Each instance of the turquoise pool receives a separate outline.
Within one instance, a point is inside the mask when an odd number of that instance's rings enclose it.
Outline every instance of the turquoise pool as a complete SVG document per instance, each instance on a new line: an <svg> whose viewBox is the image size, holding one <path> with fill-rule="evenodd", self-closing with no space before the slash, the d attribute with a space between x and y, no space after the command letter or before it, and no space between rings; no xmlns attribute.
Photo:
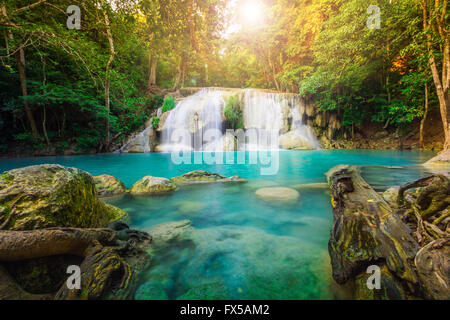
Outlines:
<svg viewBox="0 0 450 320"><path fill-rule="evenodd" d="M250 181L245 185L203 185L181 188L178 192L168 195L152 197L133 197L129 195L106 200L130 213L132 227L148 231L156 225L177 221L189 220L192 224L177 229L178 234L164 246L155 250L152 265L143 276L144 280L135 294L135 299L332 299L337 297L331 278L327 245L332 218L331 207L327 190L322 188L299 188L297 185L326 182L324 173L334 166L340 164L364 165L363 176L379 191L427 175L426 169L418 165L432 157L434 153L407 151L281 151L279 155L279 171L276 175L260 176L260 165L177 165L172 162L170 154L117 154L85 156L8 159L0 159L0 171L36 164L53 163L80 168L94 175L111 174L122 180L129 187L145 175L151 175L169 178L199 169L220 173L227 176L238 175ZM284 204L269 203L256 197L254 192L261 187L279 186L295 188L300 192L300 198L296 203Z"/></svg>

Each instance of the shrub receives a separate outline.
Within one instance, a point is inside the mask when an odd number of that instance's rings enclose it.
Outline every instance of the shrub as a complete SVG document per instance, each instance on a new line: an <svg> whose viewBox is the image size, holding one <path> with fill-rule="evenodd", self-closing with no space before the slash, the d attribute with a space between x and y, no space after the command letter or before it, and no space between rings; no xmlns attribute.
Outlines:
<svg viewBox="0 0 450 320"><path fill-rule="evenodd" d="M243 120L243 115L241 109L239 98L238 96L230 96L227 100L224 110L225 119L229 122L231 128L236 130L237 129L241 129L244 127Z"/></svg>
<svg viewBox="0 0 450 320"><path fill-rule="evenodd" d="M162 107L162 112L164 113L171 110L175 108L175 100L174 98L169 96L165 98Z"/></svg>
<svg viewBox="0 0 450 320"><path fill-rule="evenodd" d="M152 124L153 129L157 129L159 124L160 118L161 117L153 117L151 121L151 126Z"/></svg>

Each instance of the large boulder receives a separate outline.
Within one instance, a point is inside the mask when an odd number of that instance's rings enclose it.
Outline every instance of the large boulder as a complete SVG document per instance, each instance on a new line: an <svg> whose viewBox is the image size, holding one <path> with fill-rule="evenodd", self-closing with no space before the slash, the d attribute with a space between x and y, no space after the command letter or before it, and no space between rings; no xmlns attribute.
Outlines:
<svg viewBox="0 0 450 320"><path fill-rule="evenodd" d="M101 202L98 197L93 177L89 174L78 169L65 167L58 165L47 164L27 167L8 171L0 175L0 225L6 223L4 228L10 230L29 230L56 227L68 227L89 228L102 227L113 221L126 217L126 213L119 209Z"/></svg>
<svg viewBox="0 0 450 320"><path fill-rule="evenodd" d="M208 183L223 183L236 182L238 183L247 182L247 180L241 178L240 176L226 177L216 173L212 173L205 171L201 170L197 170L185 174L181 176L169 179L179 185L201 184Z"/></svg>
<svg viewBox="0 0 450 320"><path fill-rule="evenodd" d="M109 175L102 175L94 177L95 184L98 192L99 197L106 197L120 195L126 193L127 190L123 182L113 176Z"/></svg>
<svg viewBox="0 0 450 320"><path fill-rule="evenodd" d="M311 150L316 148L306 139L294 131L292 131L280 136L279 137L279 144L282 149L304 150Z"/></svg>
<svg viewBox="0 0 450 320"><path fill-rule="evenodd" d="M179 188L177 185L171 181L165 178L149 176L146 176L140 180L135 183L130 190L131 194L139 195L150 194L158 194L170 192L175 191Z"/></svg>
<svg viewBox="0 0 450 320"><path fill-rule="evenodd" d="M300 196L299 192L293 189L282 187L276 187L274 188L264 188L258 189L255 193L257 197L264 199L262 200L270 201L293 202L297 201L298 200Z"/></svg>

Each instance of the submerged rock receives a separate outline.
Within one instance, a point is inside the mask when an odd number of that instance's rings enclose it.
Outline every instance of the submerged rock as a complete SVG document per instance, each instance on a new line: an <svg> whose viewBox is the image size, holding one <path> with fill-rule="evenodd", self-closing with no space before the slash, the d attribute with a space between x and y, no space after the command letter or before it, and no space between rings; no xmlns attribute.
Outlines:
<svg viewBox="0 0 450 320"><path fill-rule="evenodd" d="M197 170L185 174L181 176L169 179L179 185L201 184L204 183L220 183L235 182L239 183L246 182L248 181L244 179L237 175L232 177L226 177L216 173L212 173L205 171L201 170Z"/></svg>
<svg viewBox="0 0 450 320"><path fill-rule="evenodd" d="M126 193L127 190L123 182L113 176L109 175L102 175L94 177L95 184L98 192L99 197L106 197L118 195Z"/></svg>
<svg viewBox="0 0 450 320"><path fill-rule="evenodd" d="M93 177L87 173L75 168L70 168L57 165L46 164L11 170L0 175L0 224L6 223L4 228L10 230L30 230L54 227L70 227L89 228L102 227L113 221L126 217L126 213L118 208L105 204L98 199ZM12 212L13 216L9 217Z"/></svg>
<svg viewBox="0 0 450 320"><path fill-rule="evenodd" d="M139 195L152 194L158 194L170 192L175 191L179 188L177 185L168 179L164 178L150 176L146 176L140 180L135 183L130 190L131 194Z"/></svg>
<svg viewBox="0 0 450 320"><path fill-rule="evenodd" d="M186 201L181 203L178 205L178 210L183 213L189 213L196 212L202 210L206 208L206 204L201 202L190 201Z"/></svg>
<svg viewBox="0 0 450 320"><path fill-rule="evenodd" d="M311 299L330 298L327 293L330 280L326 268L329 264L326 250L320 250L294 237L272 235L259 229L239 226L230 226L196 229L189 225L185 225L174 232L169 241L172 245L163 247L155 256L155 267L148 271L147 281L152 289L154 281L164 284L165 292L171 292L172 297L180 300L187 299L197 300L202 299L214 300L219 299ZM149 231L154 238L156 233ZM171 224L166 224L166 228Z"/></svg>
<svg viewBox="0 0 450 320"><path fill-rule="evenodd" d="M150 228L146 230L152 237L152 248L156 250L167 247L172 243L177 242L181 242L189 238L190 233L193 229L192 226L192 222L188 220L179 221L166 223L155 226Z"/></svg>
<svg viewBox="0 0 450 320"><path fill-rule="evenodd" d="M294 202L298 200L300 196L299 192L293 189L282 187L277 187L273 188L262 188L257 190L255 194L258 197L268 201Z"/></svg>

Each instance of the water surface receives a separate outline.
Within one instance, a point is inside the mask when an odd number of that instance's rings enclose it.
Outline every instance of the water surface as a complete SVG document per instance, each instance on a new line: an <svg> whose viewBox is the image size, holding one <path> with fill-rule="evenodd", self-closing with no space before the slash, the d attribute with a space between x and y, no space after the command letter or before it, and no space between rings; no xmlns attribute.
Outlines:
<svg viewBox="0 0 450 320"><path fill-rule="evenodd" d="M193 225L182 228L169 245L154 252L154 257L151 268L145 272L143 281L135 295L138 299L335 299L327 249L332 216L328 190L318 188L302 188L298 185L326 182L324 173L338 164L364 165L362 176L379 191L429 174L420 164L432 157L432 153L405 151L337 151L316 150L312 151L280 151L279 171L276 175L260 176L260 165L193 165L172 163L170 154L134 154L8 159L0 159L0 171L34 164L53 163L80 168L94 175L111 174L122 180L128 187L145 175L151 175L169 178L199 169L220 173L227 176L238 175L250 181L246 184L215 185L200 185L182 188L173 194L151 197L134 197L128 196L106 200L130 213L132 227L148 231L156 225L175 221L190 220ZM298 188L300 199L294 203L284 204L271 203L257 198L254 192L260 188L273 186Z"/></svg>

